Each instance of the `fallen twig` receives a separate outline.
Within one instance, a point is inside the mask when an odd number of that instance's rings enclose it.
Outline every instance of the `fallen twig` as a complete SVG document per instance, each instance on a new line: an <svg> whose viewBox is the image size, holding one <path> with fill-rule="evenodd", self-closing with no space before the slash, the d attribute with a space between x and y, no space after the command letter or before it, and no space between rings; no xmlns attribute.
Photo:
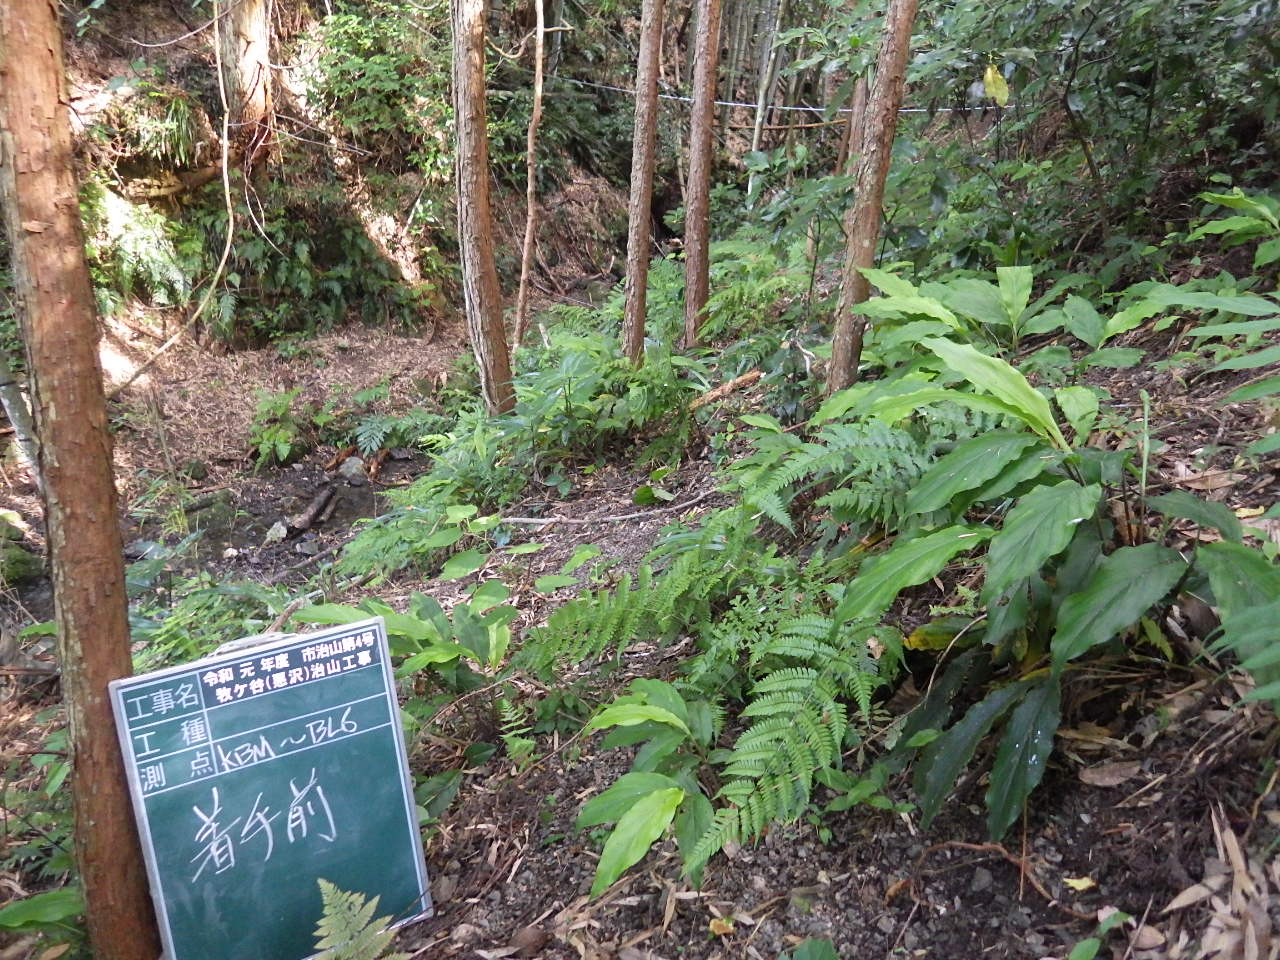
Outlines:
<svg viewBox="0 0 1280 960"><path fill-rule="evenodd" d="M350 541L346 540L319 552L280 570L267 579L267 585L274 585L290 574L328 557L336 553Z"/></svg>
<svg viewBox="0 0 1280 960"><path fill-rule="evenodd" d="M280 632L292 615L305 606L313 599L312 594L302 594L290 602L273 622L261 632L268 634Z"/></svg>
<svg viewBox="0 0 1280 960"><path fill-rule="evenodd" d="M518 517L502 517L502 522L509 523L540 525L549 525L559 523L584 525L598 523L622 522L627 520L640 519L659 513L683 510L697 505L717 492L714 488L680 504L671 504L622 515L605 517L583 518L554 517L546 518Z"/></svg>
<svg viewBox="0 0 1280 960"><path fill-rule="evenodd" d="M20 666L6 665L0 667L0 674L11 675L53 676L59 673L59 669L55 666Z"/></svg>

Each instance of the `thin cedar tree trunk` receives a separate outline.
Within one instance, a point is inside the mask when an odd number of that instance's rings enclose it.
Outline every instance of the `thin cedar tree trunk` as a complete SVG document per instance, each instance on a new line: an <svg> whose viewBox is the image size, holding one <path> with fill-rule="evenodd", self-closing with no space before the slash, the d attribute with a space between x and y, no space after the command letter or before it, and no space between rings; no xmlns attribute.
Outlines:
<svg viewBox="0 0 1280 960"><path fill-rule="evenodd" d="M160 948L107 690L109 681L132 673L122 550L98 348L99 332L84 247L67 106L61 36L55 0L6 0L0 4L0 183L17 293L24 324L45 501L63 692L72 743L76 852L93 954L102 960L154 960Z"/></svg>
<svg viewBox="0 0 1280 960"><path fill-rule="evenodd" d="M493 414L508 412L516 405L496 267L489 189L489 166L486 121L484 61L486 0L452 0L453 42L453 73L457 151L456 166L458 217L467 328L480 373L481 387L488 411Z"/></svg>
<svg viewBox="0 0 1280 960"><path fill-rule="evenodd" d="M737 81L738 65L740 60L739 49L749 16L746 0L728 0L730 21L726 60L724 64L725 82L724 86L725 100L730 103L737 99ZM733 108L726 104L721 109L721 124L727 126L730 121Z"/></svg>
<svg viewBox="0 0 1280 960"><path fill-rule="evenodd" d="M273 104L269 50L270 40L270 0L233 0L228 5L226 21L221 30L222 57L229 104L239 125L235 139L244 149L245 162L248 167L270 151Z"/></svg>
<svg viewBox="0 0 1280 960"><path fill-rule="evenodd" d="M717 72L720 46L721 0L701 0L695 41L694 100L691 117L689 174L686 195L685 254L686 258L685 347L697 345L709 290L709 199L711 180Z"/></svg>
<svg viewBox="0 0 1280 960"><path fill-rule="evenodd" d="M865 318L853 313L853 308L870 297L870 284L860 271L874 265L883 207L883 197L905 84L905 72L918 0L890 0L874 81L868 99L865 128L861 136L854 130L853 138L859 150L856 180L856 199L845 219L845 232L848 239L842 289L835 324L832 357L827 376L826 390L829 395L855 383L861 357Z"/></svg>
<svg viewBox="0 0 1280 960"><path fill-rule="evenodd" d="M864 133L867 103L867 78L863 74L856 79L852 94L848 121L843 132L834 173L838 175L857 176L856 162L862 151L862 137Z"/></svg>
<svg viewBox="0 0 1280 960"><path fill-rule="evenodd" d="M551 17L553 30L550 48L547 58L546 70L554 76L558 69L563 47L563 42L565 22L565 0L552 0Z"/></svg>
<svg viewBox="0 0 1280 960"><path fill-rule="evenodd" d="M786 16L786 0L776 0L772 10L772 19L768 36L764 39L768 46L764 48L767 52L761 62L757 85L755 115L750 149L752 153L759 151L761 146L765 118L771 106L769 99L777 76L780 48L777 37ZM759 175L753 171L748 180L748 196L753 195Z"/></svg>
<svg viewBox="0 0 1280 960"><path fill-rule="evenodd" d="M537 221L536 178L536 158L537 136L543 109L543 74L545 31L545 24L543 0L534 0L536 19L535 48L535 66L533 88L533 102L527 137L526 172L526 221L522 252L521 271L517 299L511 348L512 354L520 348L528 321L528 299Z"/></svg>
<svg viewBox="0 0 1280 960"><path fill-rule="evenodd" d="M636 91L630 195L623 343L624 354L635 364L642 363L645 332L647 282L650 254L651 204L655 157L657 106L657 80L664 0L643 0L641 19L641 35L635 87Z"/></svg>

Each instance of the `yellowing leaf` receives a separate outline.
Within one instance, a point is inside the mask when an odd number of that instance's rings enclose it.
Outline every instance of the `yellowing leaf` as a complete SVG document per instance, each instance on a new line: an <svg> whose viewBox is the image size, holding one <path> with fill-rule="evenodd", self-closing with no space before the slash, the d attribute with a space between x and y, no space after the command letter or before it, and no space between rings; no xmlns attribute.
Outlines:
<svg viewBox="0 0 1280 960"><path fill-rule="evenodd" d="M974 623L973 618L956 616L936 619L917 628L905 639L904 644L907 648L917 650L944 650L963 632L967 641L964 645L971 646L982 634L981 628L974 630L969 629Z"/></svg>
<svg viewBox="0 0 1280 960"><path fill-rule="evenodd" d="M1096 884L1092 878L1086 877L1074 878L1068 877L1064 877L1063 882L1074 891L1081 892L1094 888Z"/></svg>
<svg viewBox="0 0 1280 960"><path fill-rule="evenodd" d="M994 64L988 64L984 76L984 83L986 94L994 100L998 106L1005 107L1009 100L1009 86Z"/></svg>
<svg viewBox="0 0 1280 960"><path fill-rule="evenodd" d="M722 936L730 934L734 931L734 924L731 918L713 918L709 924L709 930L713 935Z"/></svg>

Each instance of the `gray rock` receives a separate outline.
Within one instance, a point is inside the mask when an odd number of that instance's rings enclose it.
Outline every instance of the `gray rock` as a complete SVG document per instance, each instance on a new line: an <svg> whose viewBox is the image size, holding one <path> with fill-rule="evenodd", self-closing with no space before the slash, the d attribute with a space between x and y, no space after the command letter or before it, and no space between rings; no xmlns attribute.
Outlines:
<svg viewBox="0 0 1280 960"><path fill-rule="evenodd" d="M5 541L0 547L0 579L5 584L17 584L37 579L44 574L44 564L42 558L9 541Z"/></svg>
<svg viewBox="0 0 1280 960"><path fill-rule="evenodd" d="M338 468L337 473L352 486L362 486L368 483L368 479L365 469L364 461L360 457L353 456L346 458Z"/></svg>
<svg viewBox="0 0 1280 960"><path fill-rule="evenodd" d="M139 539L125 544L123 551L123 555L127 560L134 561L142 559L155 544L151 541Z"/></svg>
<svg viewBox="0 0 1280 960"><path fill-rule="evenodd" d="M991 887L994 879L992 873L988 870L982 867L977 867L974 872L970 886L970 892L975 893L980 893L985 891Z"/></svg>
<svg viewBox="0 0 1280 960"><path fill-rule="evenodd" d="M483 935L483 931L478 927L472 924L467 923L463 923L456 926L450 935L450 939L459 944L473 944L479 941Z"/></svg>
<svg viewBox="0 0 1280 960"><path fill-rule="evenodd" d="M458 877L453 874L443 874L435 879L432 885L432 899L437 903L445 903L452 899L458 885Z"/></svg>
<svg viewBox="0 0 1280 960"><path fill-rule="evenodd" d="M877 929L881 932L887 935L893 934L897 928L897 923L894 917L890 915L883 915L876 923Z"/></svg>

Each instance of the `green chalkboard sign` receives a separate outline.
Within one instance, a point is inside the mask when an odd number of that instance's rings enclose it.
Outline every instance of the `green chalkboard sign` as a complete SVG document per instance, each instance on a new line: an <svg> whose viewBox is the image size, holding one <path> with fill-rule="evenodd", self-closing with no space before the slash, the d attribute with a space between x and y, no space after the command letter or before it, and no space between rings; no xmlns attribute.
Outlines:
<svg viewBox="0 0 1280 960"><path fill-rule="evenodd" d="M343 890L379 897L378 913L405 922L430 913L428 886L383 620L379 618L310 634L287 636L173 668L111 682L110 691L167 960L300 960L315 954L315 929L322 912L318 879L324 878Z"/></svg>

